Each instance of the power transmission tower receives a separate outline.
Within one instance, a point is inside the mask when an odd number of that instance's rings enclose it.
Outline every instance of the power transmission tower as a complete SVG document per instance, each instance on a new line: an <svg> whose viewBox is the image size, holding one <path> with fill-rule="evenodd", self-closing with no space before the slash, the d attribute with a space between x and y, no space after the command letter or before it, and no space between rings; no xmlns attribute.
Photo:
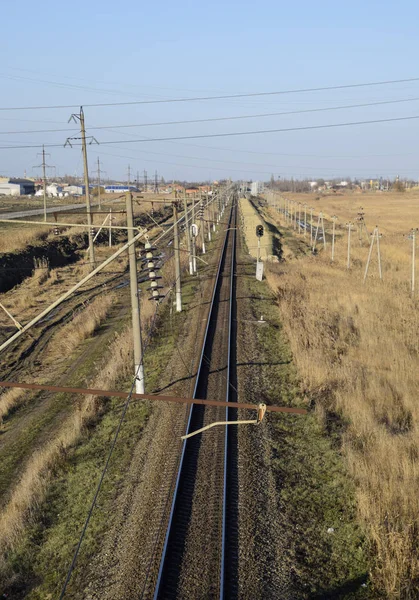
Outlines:
<svg viewBox="0 0 419 600"><path fill-rule="evenodd" d="M101 173L106 173L106 171L102 170L100 167L101 163L99 157L97 159L97 168L95 172L97 174L98 192L98 200L99 210L101 210Z"/></svg>
<svg viewBox="0 0 419 600"><path fill-rule="evenodd" d="M157 170L155 171L154 182L154 193L157 194L159 193L158 178Z"/></svg>
<svg viewBox="0 0 419 600"><path fill-rule="evenodd" d="M144 170L144 192L147 192L148 185L147 182L147 172L148 171Z"/></svg>
<svg viewBox="0 0 419 600"><path fill-rule="evenodd" d="M81 137L68 137L64 146L68 145L72 146L71 141L76 140L81 140L84 166L84 177L85 193L87 217L89 246L89 259L91 268L94 269L95 260L94 247L93 243L92 218L89 191L89 184L88 165L86 140L85 121L83 108L81 105L79 114L75 113L70 116L69 122L73 120L76 123L80 122L80 129ZM94 136L88 136L89 144L98 143Z"/></svg>
<svg viewBox="0 0 419 600"><path fill-rule="evenodd" d="M39 165L34 166L33 168L38 168L42 167L43 171L43 189L44 211L44 220L46 223L47 219L47 212L46 189L46 168L55 168L54 166L48 165L47 165L45 161L45 157L50 155L49 153L45 153L44 144L42 147L42 153L38 154L37 156L41 155L42 157L42 163Z"/></svg>

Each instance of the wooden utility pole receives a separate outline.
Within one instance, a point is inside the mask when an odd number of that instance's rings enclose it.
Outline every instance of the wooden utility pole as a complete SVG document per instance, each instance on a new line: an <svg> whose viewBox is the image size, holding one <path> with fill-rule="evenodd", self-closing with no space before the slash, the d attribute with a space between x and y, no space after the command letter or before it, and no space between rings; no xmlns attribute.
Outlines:
<svg viewBox="0 0 419 600"><path fill-rule="evenodd" d="M132 316L132 324L134 344L134 371L136 378L136 393L145 393L144 378L144 368L142 354L141 321L140 318L140 306L138 285L137 266L137 262L135 248L135 244L131 243L128 249L129 259L130 285ZM134 237L133 209L132 194L127 191L126 196L127 224L128 229L127 233L128 237L128 242L132 242Z"/></svg>
<svg viewBox="0 0 419 600"><path fill-rule="evenodd" d="M180 251L179 244L178 217L178 206L177 202L173 202L173 209L174 231L174 246L175 268L175 274L176 280L175 284L176 294L176 309L178 313L182 311L181 283Z"/></svg>

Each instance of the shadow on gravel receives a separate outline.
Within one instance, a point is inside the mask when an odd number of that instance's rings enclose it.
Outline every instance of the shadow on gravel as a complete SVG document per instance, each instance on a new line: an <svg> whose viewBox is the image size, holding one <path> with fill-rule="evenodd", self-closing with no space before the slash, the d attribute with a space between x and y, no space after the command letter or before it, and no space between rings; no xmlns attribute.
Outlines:
<svg viewBox="0 0 419 600"><path fill-rule="evenodd" d="M359 598L364 597L357 594L355 596L351 595L355 593L367 582L368 575L366 573L354 579L346 582L342 585L336 588L321 591L309 596L309 600L342 600L352 598ZM365 585L365 591L367 594L367 588Z"/></svg>

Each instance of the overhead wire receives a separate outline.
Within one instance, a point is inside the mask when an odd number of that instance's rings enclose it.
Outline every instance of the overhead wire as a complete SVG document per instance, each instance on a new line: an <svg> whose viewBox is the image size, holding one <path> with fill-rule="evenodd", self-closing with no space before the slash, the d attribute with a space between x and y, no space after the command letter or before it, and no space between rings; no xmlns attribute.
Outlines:
<svg viewBox="0 0 419 600"><path fill-rule="evenodd" d="M101 103L80 103L85 107L97 107L120 106L169 103L190 102L253 97L263 97L277 95L282 95L326 91L355 88L369 87L405 83L419 81L419 77L410 78L350 84L305 88L301 88L285 90L265 92L258 92L235 94L227 94L212 96L204 96L180 98L145 100L123 102ZM79 104L40 106L0 107L0 111L27 110L62 109L68 109L81 105Z"/></svg>
<svg viewBox="0 0 419 600"><path fill-rule="evenodd" d="M325 129L382 123L395 122L400 122L419 119L419 114L410 116L368 120L318 125L274 129L219 133L179 136L175 136L159 138L144 138L133 140L109 140L100 142L100 145L108 145L124 143L144 143L176 140L195 139L225 137L232 137L250 135L312 130ZM38 145L28 145L0 146L0 149L16 149L50 147L62 147L64 144L42 144ZM72 146L81 146L81 143L73 143Z"/></svg>
<svg viewBox="0 0 419 600"><path fill-rule="evenodd" d="M342 105L316 108L277 112L227 116L223 117L215 117L200 119L193 119L144 123L94 126L89 126L87 130L112 130L128 128L130 129L135 128L176 125L183 124L191 124L211 122L216 122L280 116L285 116L299 114L322 112L377 106L384 105L397 104L418 101L419 97L408 98ZM38 133L71 132L79 130L72 128L58 128L54 129L23 130L7 131L0 131L0 135L14 135Z"/></svg>

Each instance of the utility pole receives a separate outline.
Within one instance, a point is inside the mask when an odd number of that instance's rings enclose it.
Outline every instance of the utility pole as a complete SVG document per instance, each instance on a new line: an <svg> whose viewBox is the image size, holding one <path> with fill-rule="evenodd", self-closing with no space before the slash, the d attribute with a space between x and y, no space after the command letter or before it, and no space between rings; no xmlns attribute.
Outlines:
<svg viewBox="0 0 419 600"><path fill-rule="evenodd" d="M127 186L129 192L130 190L130 179L131 175L130 170L130 166L128 163L127 174Z"/></svg>
<svg viewBox="0 0 419 600"><path fill-rule="evenodd" d="M157 194L159 193L158 182L158 177L157 170L155 171L154 184L154 193Z"/></svg>
<svg viewBox="0 0 419 600"><path fill-rule="evenodd" d="M148 171L144 170L144 192L147 192L148 187L147 180L147 172Z"/></svg>
<svg viewBox="0 0 419 600"><path fill-rule="evenodd" d="M184 200L185 222L185 231L187 243L188 256L189 260L189 271L190 275L193 275L193 263L191 247L191 234L189 220L188 206L187 202L186 191L185 189L184 196Z"/></svg>
<svg viewBox="0 0 419 600"><path fill-rule="evenodd" d="M306 237L307 231L307 204L304 204L304 237Z"/></svg>
<svg viewBox="0 0 419 600"><path fill-rule="evenodd" d="M333 223L332 234L332 244L331 257L331 261L334 262L335 244L335 229L337 216L332 216Z"/></svg>
<svg viewBox="0 0 419 600"><path fill-rule="evenodd" d="M349 271L350 267L350 260L351 240L351 233L353 225L352 222L348 222L346 225L346 226L348 229L348 237L347 256L347 268Z"/></svg>
<svg viewBox="0 0 419 600"><path fill-rule="evenodd" d="M197 269L196 264L196 239L197 227L195 223L195 199L193 195L192 197L192 222L191 226L192 244L192 261L193 273L196 273Z"/></svg>
<svg viewBox="0 0 419 600"><path fill-rule="evenodd" d="M135 244L131 243L128 249L129 259L130 284L132 315L132 324L134 344L134 370L136 378L136 393L145 394L144 377L144 369L142 353L141 323L140 318L140 308L138 284L137 263L135 248ZM132 194L127 191L126 196L127 224L128 229L127 233L128 237L128 242L131 242L134 236L133 227L134 227L133 218L133 211Z"/></svg>
<svg viewBox="0 0 419 600"><path fill-rule="evenodd" d="M382 274L381 259L379 241L380 236L378 230L378 226L376 226L371 236L371 240L369 252L365 271L364 276L363 283L365 283L368 272L371 259L374 242L375 240L377 244L377 252L378 264L379 276L382 280Z"/></svg>
<svg viewBox="0 0 419 600"><path fill-rule="evenodd" d="M97 167L96 171L98 183L98 193L97 191L98 197L98 202L99 210L101 210L101 173L106 173L106 171L101 170L100 165L102 164L100 161L99 156L97 159Z"/></svg>
<svg viewBox="0 0 419 600"><path fill-rule="evenodd" d="M181 280L180 255L179 243L178 220L178 206L177 202L173 202L173 208L174 230L174 244L175 266L175 274L176 280L175 284L176 294L176 309L178 313L182 311Z"/></svg>
<svg viewBox="0 0 419 600"><path fill-rule="evenodd" d="M46 188L46 168L54 168L53 166L49 165L46 164L45 159L46 155L50 156L50 154L46 153L45 154L44 144L42 147L42 153L37 155L42 155L42 161L41 165L34 166L34 168L37 168L42 167L43 171L43 175L42 179L43 183L43 190L44 212L44 220L46 223L47 219L47 211Z"/></svg>
<svg viewBox="0 0 419 600"><path fill-rule="evenodd" d="M204 203L201 195L201 199L199 205L199 213L201 229L201 238L202 254L206 254L205 239L204 216Z"/></svg>
<svg viewBox="0 0 419 600"><path fill-rule="evenodd" d="M313 207L310 207L310 244L312 247L313 243Z"/></svg>
<svg viewBox="0 0 419 600"><path fill-rule="evenodd" d="M298 202L298 232L300 235L301 231L301 202Z"/></svg>
<svg viewBox="0 0 419 600"><path fill-rule="evenodd" d="M81 140L84 166L84 177L85 193L89 244L89 260L91 268L94 269L95 259L94 247L93 243L92 218L89 191L89 179L88 170L87 149L86 142L85 121L83 108L81 105L79 114L76 113L71 115L69 121L80 122L81 138L71 137L73 138L67 138L65 145L71 145L72 140ZM92 136L89 136L90 142L91 145L93 142L98 143L96 139Z"/></svg>
<svg viewBox="0 0 419 600"><path fill-rule="evenodd" d="M414 296L415 288L415 265L416 243L416 234L418 230L417 228L412 228L411 233L411 234L408 239L412 239L412 255L411 276L411 289L412 297Z"/></svg>

